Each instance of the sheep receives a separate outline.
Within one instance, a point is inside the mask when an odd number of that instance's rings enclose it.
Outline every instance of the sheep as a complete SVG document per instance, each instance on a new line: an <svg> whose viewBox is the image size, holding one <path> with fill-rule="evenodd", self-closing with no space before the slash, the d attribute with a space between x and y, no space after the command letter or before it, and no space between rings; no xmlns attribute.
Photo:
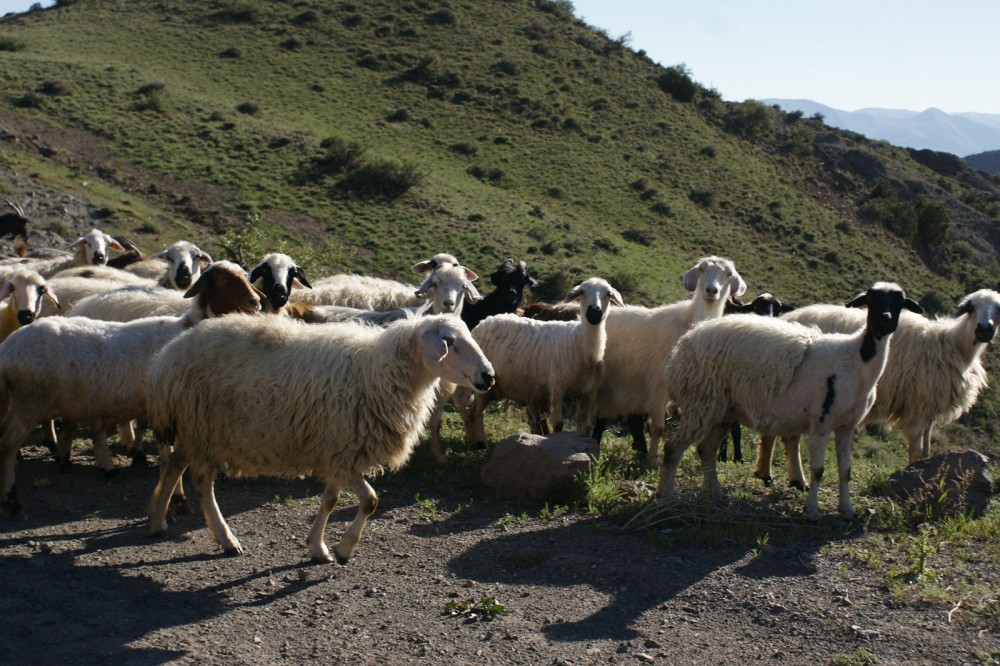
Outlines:
<svg viewBox="0 0 1000 666"><path fill-rule="evenodd" d="M532 405L547 404L551 415L553 432L562 430L563 399L572 393L580 397L576 423L578 432L589 432L593 426L594 400L603 375L603 361L607 338L605 323L608 318L609 302L623 307L621 295L606 281L595 276L572 288L565 300L581 300L580 317L576 322L554 321L539 321L508 314L489 317L478 324L471 334L496 368L497 383L489 392L476 397L466 423L466 443L485 443L482 415L488 402L506 398ZM431 451L436 458L441 458L440 451Z"/></svg>
<svg viewBox="0 0 1000 666"><path fill-rule="evenodd" d="M48 317L58 314L66 314L72 311L78 302L90 295L109 291L130 285L150 285L149 281L126 272L101 266L87 266L68 269L62 271L47 280L48 287L57 293L62 307L57 309L51 301L44 303L39 317Z"/></svg>
<svg viewBox="0 0 1000 666"><path fill-rule="evenodd" d="M23 209L18 205L6 199L6 203L13 209L14 213L5 213L0 216L0 236L12 238L15 255L19 257L24 257L27 253L27 225L29 221Z"/></svg>
<svg viewBox="0 0 1000 666"><path fill-rule="evenodd" d="M153 317L125 323L97 321L81 317L52 317L18 329L0 347L0 460L3 500L13 515L20 516L21 508L14 480L14 460L26 437L37 424L59 417L93 427L95 453L100 467L108 474L114 469L107 447L104 427L144 416L146 412L146 370L154 354L170 340L204 319L232 312L259 312L261 297L248 282L244 270L229 262L219 262L208 268L186 294L192 301L188 312L182 317ZM62 437L58 454L64 461L68 455L68 441Z"/></svg>
<svg viewBox="0 0 1000 666"><path fill-rule="evenodd" d="M737 313L744 314L751 313L759 316L776 317L793 310L793 306L784 304L770 293L764 292L747 304L739 303L731 299L724 308L724 315ZM737 422L731 426L730 437L733 443L733 462L743 462L741 445L742 437L741 428ZM719 449L719 461L724 463L727 459L726 443L725 439Z"/></svg>
<svg viewBox="0 0 1000 666"><path fill-rule="evenodd" d="M288 301L293 289L312 288L303 269L287 254L277 253L267 254L250 272L250 282L267 294L267 302L274 311L280 310Z"/></svg>
<svg viewBox="0 0 1000 666"><path fill-rule="evenodd" d="M32 323L40 315L43 298L47 298L57 308L61 307L57 295L46 284L45 280L35 271L25 268L20 268L13 273L0 289L0 302L10 297L10 302L4 304L0 310L0 341L4 340L14 331L21 327Z"/></svg>
<svg viewBox="0 0 1000 666"><path fill-rule="evenodd" d="M621 416L650 415L650 446L647 452L647 460L651 466L656 464L658 437L662 435L665 417L663 411L654 411L664 390L662 386L662 371L677 340L696 322L722 316L725 304L731 296L739 297L746 291L746 284L730 260L710 255L700 260L681 277L684 288L693 293L690 299L654 308L630 306L611 311L607 324L608 343L605 353L605 375L597 398L598 412L593 437L599 443L608 419ZM641 428L632 434L641 436Z"/></svg>
<svg viewBox="0 0 1000 666"><path fill-rule="evenodd" d="M677 469L685 449L696 441L706 487L716 496L721 495L714 457L733 419L765 435L792 436L807 432L812 480L806 503L806 512L810 519L819 519L818 488L824 471L825 449L831 434L835 437L839 476L839 511L846 520L855 517L849 491L852 435L875 400L875 385L885 366L892 332L896 330L902 308L919 313L923 311L896 283L878 282L848 303L848 307L868 306L866 322L852 334L824 334L816 328L779 319L739 315L699 323L680 339L663 371L668 399L681 414L676 429L665 444L658 489L661 498L674 496Z"/></svg>
<svg viewBox="0 0 1000 666"><path fill-rule="evenodd" d="M95 228L69 245L70 253L59 252L52 258L45 259L28 257L17 260L22 264L26 264L47 279L53 276L62 270L76 266L104 266L108 259L108 248L120 251L125 251L124 247L116 240L109 235Z"/></svg>
<svg viewBox="0 0 1000 666"><path fill-rule="evenodd" d="M317 281L310 291L296 290L289 294L289 301L315 305L333 305L380 311L409 307L418 307L424 304L429 286L429 280L438 269L451 265L460 266L458 261L452 254L440 253L430 259L419 262L412 267L415 272L430 272L428 278L420 287L392 280L352 274L334 275ZM479 277L473 272L465 267L466 279L473 283Z"/></svg>
<svg viewBox="0 0 1000 666"><path fill-rule="evenodd" d="M111 268L116 268L122 271L148 260L142 252L135 244L128 242L126 251L113 258L109 258L105 265ZM133 270L129 272L134 272L142 277L147 277ZM155 278L157 276L153 275L148 277Z"/></svg>
<svg viewBox="0 0 1000 666"><path fill-rule="evenodd" d="M876 401L863 423L885 423L897 427L907 438L910 464L929 456L932 430L935 423L949 423L969 410L975 403L981 390L987 386L987 374L982 362L982 353L995 335L1000 318L1000 294L990 289L981 289L966 296L958 306L952 318L933 320L905 313L901 316L884 372L878 383ZM841 332L858 326L862 313L831 305L814 305L789 313L784 318L804 324L817 326L827 332ZM805 485L796 439L784 439L789 485L804 489ZM770 484L774 437L761 437L754 475Z"/></svg>
<svg viewBox="0 0 1000 666"><path fill-rule="evenodd" d="M484 319L493 315L516 312L523 299L525 287L537 287L538 280L529 274L524 260L516 262L511 258L507 258L489 277L495 289L476 303L466 303L461 313L462 318L471 331Z"/></svg>
<svg viewBox="0 0 1000 666"><path fill-rule="evenodd" d="M213 262L212 257L189 241L178 241L166 249L151 256L149 260L163 260L166 264L166 270L161 274L157 284L161 287L180 290L187 289L200 277L201 271ZM138 269L133 268L132 272L139 274Z"/></svg>
<svg viewBox="0 0 1000 666"><path fill-rule="evenodd" d="M481 392L494 383L493 368L458 317L441 315L402 320L383 329L359 323L311 325L286 318L259 321L238 315L203 323L167 345L154 361L148 375L150 421L158 431L172 435L175 445L146 509L152 534L165 533L167 506L174 486L188 466L210 531L228 556L244 551L221 515L214 494L214 479L221 469L240 475L312 475L325 481L321 503L309 532L308 551L311 560L325 562L333 560L324 538L325 526L345 484L359 497L358 513L342 538L332 549L337 562L344 565L354 553L366 521L377 506L377 495L364 477L401 467L409 458L433 406L438 382L443 379Z"/></svg>

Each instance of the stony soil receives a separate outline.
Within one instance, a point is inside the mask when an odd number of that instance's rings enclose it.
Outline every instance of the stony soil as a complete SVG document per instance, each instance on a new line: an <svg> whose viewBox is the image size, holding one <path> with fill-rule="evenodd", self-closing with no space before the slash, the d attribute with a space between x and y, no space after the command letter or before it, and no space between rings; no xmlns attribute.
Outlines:
<svg viewBox="0 0 1000 666"><path fill-rule="evenodd" d="M430 495L427 472L407 470L373 480L381 505L368 524L354 558L346 565L308 563L304 541L320 485L310 480L239 479L222 481L216 489L220 507L247 551L242 557L226 558L215 545L198 510L175 521L166 540L150 537L142 513L156 480L156 467L126 467L115 481L104 482L87 453L77 452L75 472L61 475L44 447L28 447L18 472L27 516L23 522L0 517L0 615L5 619L0 664L101 663L123 664L324 662L350 664L547 664L634 663L737 664L747 662L821 664L865 650L884 664L969 664L1000 648L1000 637L957 612L949 623L949 605L903 603L885 589L885 574L831 557L821 540L757 553L744 547L670 549L640 533L627 533L612 522L572 513L552 518L539 517L539 506L492 499L484 492ZM352 498L331 517L326 540L332 545L357 509ZM448 602L473 605L484 597L495 599L505 613L448 612Z"/></svg>

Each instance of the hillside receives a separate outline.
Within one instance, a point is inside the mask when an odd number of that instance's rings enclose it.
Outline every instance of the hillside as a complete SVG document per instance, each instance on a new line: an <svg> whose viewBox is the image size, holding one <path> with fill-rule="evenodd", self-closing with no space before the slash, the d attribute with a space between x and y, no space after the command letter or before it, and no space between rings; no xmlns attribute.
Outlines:
<svg viewBox="0 0 1000 666"><path fill-rule="evenodd" d="M919 297L934 292L947 304L985 283L996 261L996 185L968 171L915 162L906 151L772 110L728 104L696 85L691 95L665 93L673 73L689 83L683 70L664 70L572 17L565 2L468 3L454 8L427 2L306 3L218 2L185 5L148 1L81 0L0 21L3 91L0 109L4 159L21 178L5 178L2 195L21 202L45 226L53 212L34 209L28 191L47 187L87 202L94 220L152 250L181 235L209 240L255 217L306 243L315 268L405 275L414 258L447 248L483 272L510 255L525 258L557 295L570 279L596 272L612 278L633 301L652 302L683 296L677 277L699 254L716 253L733 257L755 291L771 290L792 300L841 299L879 277L895 277ZM895 182L902 201L923 197L946 206L952 223L947 242L930 253L862 215L862 204L880 179Z"/></svg>
<svg viewBox="0 0 1000 666"><path fill-rule="evenodd" d="M994 150L966 156L965 160L969 167L995 175L1000 174L1000 150Z"/></svg>

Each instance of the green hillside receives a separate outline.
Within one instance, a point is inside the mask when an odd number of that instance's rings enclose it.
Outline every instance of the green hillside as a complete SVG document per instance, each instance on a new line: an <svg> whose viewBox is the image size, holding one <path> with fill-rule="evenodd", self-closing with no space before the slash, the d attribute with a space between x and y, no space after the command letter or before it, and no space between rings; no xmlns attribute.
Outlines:
<svg viewBox="0 0 1000 666"><path fill-rule="evenodd" d="M89 226L96 223L152 252L181 237L199 241L219 257L240 242L239 233L252 223L246 253L280 248L300 258L313 276L344 270L407 278L413 261L447 250L481 273L489 273L505 256L521 257L544 282L535 295L558 299L576 279L598 273L618 285L629 302L651 304L685 297L678 277L700 256L714 253L732 258L749 284L748 296L770 290L787 302L841 301L880 279L894 279L934 310L947 311L972 289L998 286L998 183L949 155L898 148L751 101L729 104L691 80L683 66L665 68L575 18L566 0L297 2L135 0L64 0L55 7L0 19L0 153L9 173L0 180L0 195L35 211L32 190L62 192L87 202ZM34 224L67 230L39 213Z"/></svg>

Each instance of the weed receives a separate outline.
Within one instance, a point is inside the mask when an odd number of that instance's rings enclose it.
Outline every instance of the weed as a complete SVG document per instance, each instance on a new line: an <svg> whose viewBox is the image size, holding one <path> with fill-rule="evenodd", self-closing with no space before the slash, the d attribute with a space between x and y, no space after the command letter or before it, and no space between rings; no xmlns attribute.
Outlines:
<svg viewBox="0 0 1000 666"><path fill-rule="evenodd" d="M539 515L539 519L547 523L557 519L565 515L569 512L569 507L564 505L558 505L553 508L546 502L540 511Z"/></svg>
<svg viewBox="0 0 1000 666"><path fill-rule="evenodd" d="M437 500L427 497L421 498L420 494L416 492L414 499L416 505L420 508L420 517L431 520L440 520L444 515L441 510Z"/></svg>
<svg viewBox="0 0 1000 666"><path fill-rule="evenodd" d="M859 648L857 651L850 655L843 655L835 657L832 661L832 666L875 666L879 663L875 656L863 648Z"/></svg>
<svg viewBox="0 0 1000 666"><path fill-rule="evenodd" d="M507 612L505 606L492 597L484 596L478 600L471 598L461 601L453 600L446 603L444 611L446 615L454 617L462 617L466 622L485 621L493 620L498 616Z"/></svg>

